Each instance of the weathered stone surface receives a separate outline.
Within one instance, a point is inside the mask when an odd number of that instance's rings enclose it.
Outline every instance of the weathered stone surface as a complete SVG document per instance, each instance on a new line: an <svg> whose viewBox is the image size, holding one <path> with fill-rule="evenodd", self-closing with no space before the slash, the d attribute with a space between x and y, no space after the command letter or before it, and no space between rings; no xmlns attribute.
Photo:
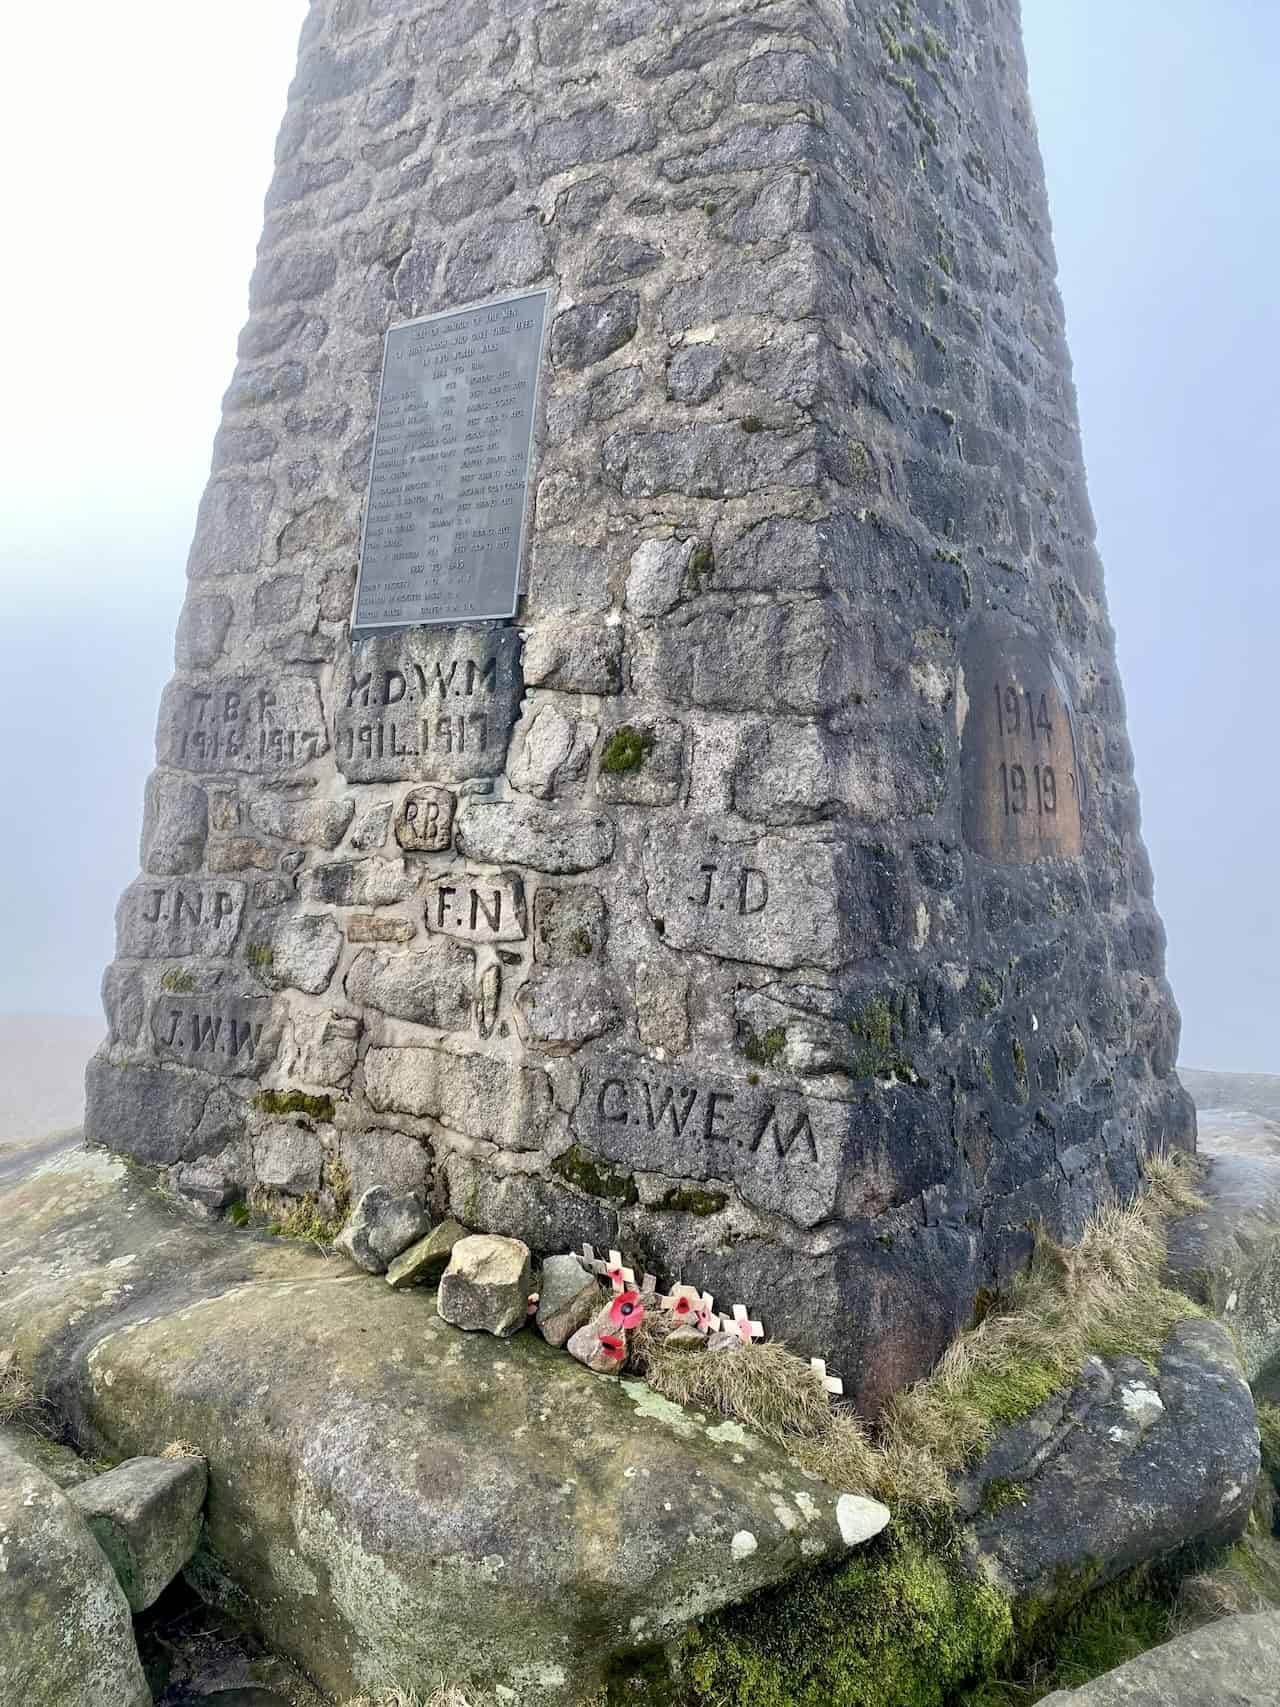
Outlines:
<svg viewBox="0 0 1280 1707"><path fill-rule="evenodd" d="M274 988L291 987L308 994L319 994L327 989L342 952L343 936L339 924L327 913L297 913L286 918L273 933L264 957L256 961L260 976Z"/></svg>
<svg viewBox="0 0 1280 1707"><path fill-rule="evenodd" d="M375 1186L361 1195L336 1241L336 1247L367 1272L378 1274L385 1273L390 1263L423 1235L430 1223L422 1198L412 1194L404 1195L395 1193L384 1186Z"/></svg>
<svg viewBox="0 0 1280 1707"><path fill-rule="evenodd" d="M531 1332L496 1347L487 1335L461 1334L438 1319L430 1292L365 1283L309 1247L192 1223L102 1156L77 1155L74 1169L43 1173L0 1198L0 1342L19 1336L88 1450L117 1455L152 1455L179 1437L205 1454L215 1489L199 1556L201 1588L234 1600L263 1636L339 1699L380 1690L385 1677L455 1675L459 1652L482 1674L536 1704L589 1698L615 1660L676 1636L689 1622L804 1568L849 1556L834 1491L796 1475L778 1451L745 1432L728 1445L712 1424L655 1399L644 1385L597 1382ZM146 1697L107 1693L66 1697L76 1707L143 1707ZM129 1291L107 1283L117 1258L131 1255ZM754 1553L731 1545L744 1532L757 1539ZM494 1581L494 1551L508 1562ZM583 1556L584 1533L602 1538Z"/></svg>
<svg viewBox="0 0 1280 1707"><path fill-rule="evenodd" d="M160 763L204 774L240 773L279 776L295 773L329 750L317 684L307 677L226 676L209 683L170 682L161 701L156 751Z"/></svg>
<svg viewBox="0 0 1280 1707"><path fill-rule="evenodd" d="M140 1457L129 1460L73 1489L68 1496L106 1555L134 1613L150 1607L193 1556L201 1534L208 1469L203 1458L190 1456L173 1459Z"/></svg>
<svg viewBox="0 0 1280 1707"><path fill-rule="evenodd" d="M441 1318L452 1325L470 1331L483 1331L506 1339L526 1324L531 1283L530 1249L519 1240L485 1235L468 1235L454 1243L446 1269L440 1281L436 1307Z"/></svg>
<svg viewBox="0 0 1280 1707"><path fill-rule="evenodd" d="M1280 1158L1218 1154L1206 1159L1197 1189L1207 1206L1173 1223L1169 1238L1169 1271L1174 1283L1231 1325L1247 1380L1268 1395L1280 1386Z"/></svg>
<svg viewBox="0 0 1280 1707"><path fill-rule="evenodd" d="M671 610L681 597L690 560L696 543L693 539L670 538L646 540L632 556L626 586L627 607L642 617L659 617Z"/></svg>
<svg viewBox="0 0 1280 1707"><path fill-rule="evenodd" d="M524 865L553 875L581 872L594 869L612 857L616 833L612 821L600 814L554 810L520 800L497 803L469 800L463 803L456 822L455 839L459 851L471 859L498 864Z"/></svg>
<svg viewBox="0 0 1280 1707"><path fill-rule="evenodd" d="M1275 1681L1280 1669L1280 1613L1269 1611L1228 1617L1176 1637L1080 1687L1056 1692L1042 1698L1041 1707L1269 1707L1275 1698Z"/></svg>
<svg viewBox="0 0 1280 1707"><path fill-rule="evenodd" d="M366 1091L371 1106L381 1112L393 1111L434 1119L452 1130L516 1149L537 1148L551 1102L546 1076L537 1068L516 1067L496 1057L456 1054L429 1048L370 1048L364 1063Z"/></svg>
<svg viewBox="0 0 1280 1707"><path fill-rule="evenodd" d="M517 871L500 871L490 876L464 870L455 870L427 885L424 894L424 920L428 931L441 933L467 943L521 942L527 934L527 916L523 880Z"/></svg>
<svg viewBox="0 0 1280 1707"><path fill-rule="evenodd" d="M419 883L417 874L408 870L403 860L367 858L353 861L347 860L318 865L310 872L307 887L310 898L337 906L379 907L407 900L415 893Z"/></svg>
<svg viewBox="0 0 1280 1707"><path fill-rule="evenodd" d="M355 802L351 799L325 801L291 800L275 796L266 796L252 802L249 809L249 822L261 832L304 844L309 844L328 850L337 848L354 816Z"/></svg>
<svg viewBox="0 0 1280 1707"><path fill-rule="evenodd" d="M545 801L569 790L585 777L599 726L591 720L566 717L553 707L544 706L517 727L515 752L508 769L512 787Z"/></svg>
<svg viewBox="0 0 1280 1707"><path fill-rule="evenodd" d="M152 1707L133 1634L129 1605L105 1556L69 1499L52 1480L0 1442L0 1535L3 1539L4 1570L0 1572L0 1693L6 1701L48 1707Z"/></svg>
<svg viewBox="0 0 1280 1707"><path fill-rule="evenodd" d="M522 1030L529 1041L553 1052L568 1052L616 1027L622 1015L618 992L612 981L595 968L570 965L539 968L519 990L516 1009Z"/></svg>
<svg viewBox="0 0 1280 1707"><path fill-rule="evenodd" d="M141 862L146 871L156 876L177 876L198 870L203 858L208 831L208 804L205 792L185 779L156 772L148 780L144 810Z"/></svg>
<svg viewBox="0 0 1280 1707"><path fill-rule="evenodd" d="M1142 1561L1158 1558L1188 1541L1225 1542L1244 1532L1260 1465L1253 1402L1227 1330L1214 1320L1191 1320L1174 1327L1154 1374L1137 1358L1090 1359L1076 1389L1055 1395L1028 1418L1001 1433L960 1487L961 1508L971 1515L965 1538L972 1569L1018 1597L1061 1606ZM995 1484L1014 1487L1020 1497L987 1502L986 1493Z"/></svg>
<svg viewBox="0 0 1280 1707"><path fill-rule="evenodd" d="M715 344L696 344L677 351L668 363L667 378L667 393L673 400L689 404L704 402L719 389L725 366L724 352Z"/></svg>
<svg viewBox="0 0 1280 1707"><path fill-rule="evenodd" d="M243 1198L254 1176L247 1145L229 1145L217 1154L177 1165L171 1176L175 1189L200 1212L212 1216L220 1215L227 1207Z"/></svg>
<svg viewBox="0 0 1280 1707"><path fill-rule="evenodd" d="M673 719L633 713L626 722L608 730L602 749L602 758L597 783L598 796L607 803L655 806L678 804L683 790L685 732L683 726ZM620 750L628 757L622 766L611 768L611 756L618 751L618 742L629 743ZM639 752L639 761L633 765L629 761L630 755Z"/></svg>
<svg viewBox="0 0 1280 1707"><path fill-rule="evenodd" d="M536 1323L538 1330L551 1346L562 1347L590 1320L600 1307L600 1286L593 1276L588 1274L576 1256L556 1255L547 1258L542 1265Z"/></svg>
<svg viewBox="0 0 1280 1707"><path fill-rule="evenodd" d="M254 1174L257 1181L267 1192L279 1192L298 1198L319 1189L325 1151L316 1132L299 1123L280 1124L270 1127L255 1138L253 1145Z"/></svg>
<svg viewBox="0 0 1280 1707"><path fill-rule="evenodd" d="M538 961L551 966L572 966L602 952L608 940L607 912L602 890L591 884L553 885L539 884L534 903L534 953Z"/></svg>
<svg viewBox="0 0 1280 1707"><path fill-rule="evenodd" d="M156 882L140 878L127 889L116 910L117 950L122 956L147 958L201 955L224 958L231 953L240 929L246 894L244 883L230 879L208 880L186 878L170 882Z"/></svg>
<svg viewBox="0 0 1280 1707"><path fill-rule="evenodd" d="M425 1200L428 1194L430 1171L430 1155L418 1139L396 1131L374 1129L344 1136L340 1141L340 1156L350 1175L352 1200L357 1201L374 1185L384 1185L399 1195L419 1195Z"/></svg>
<svg viewBox="0 0 1280 1707"><path fill-rule="evenodd" d="M598 694L615 694L622 687L621 662L623 633L621 627L596 621L560 619L539 625L528 633L524 654L524 673L527 686L554 688L563 692Z"/></svg>
<svg viewBox="0 0 1280 1707"><path fill-rule="evenodd" d="M384 802L370 808L360 816L351 832L350 846L362 851L381 848L386 844L395 808L392 802Z"/></svg>
<svg viewBox="0 0 1280 1707"><path fill-rule="evenodd" d="M601 361L630 341L636 334L640 299L635 292L622 290L594 302L581 303L560 313L552 324L550 354L555 365L568 369L579 369Z"/></svg>
<svg viewBox="0 0 1280 1707"><path fill-rule="evenodd" d="M395 816L395 834L398 844L406 850L418 852L437 852L447 850L451 844L456 798L452 791L440 788L421 788L413 791L402 800Z"/></svg>
<svg viewBox="0 0 1280 1707"><path fill-rule="evenodd" d="M289 1077L320 1086L339 1086L349 1079L356 1062L362 1023L358 1017L339 1014L330 1009L316 1013L296 1013L291 1022L292 1052L285 1065Z"/></svg>
<svg viewBox="0 0 1280 1707"><path fill-rule="evenodd" d="M831 840L765 837L753 843L721 843L713 825L692 821L678 839L653 831L646 846L645 869L651 913L664 920L663 941L671 948L692 948L729 958L788 968L809 965L833 970L847 960L874 950L884 933L867 928L876 918L857 893L859 873L855 851Z"/></svg>
<svg viewBox="0 0 1280 1707"><path fill-rule="evenodd" d="M220 657L233 617L232 600L220 594L207 597L189 596L183 607L179 621L175 645L175 663L179 669L204 669L215 663Z"/></svg>
<svg viewBox="0 0 1280 1707"><path fill-rule="evenodd" d="M346 975L343 987L348 1000L413 1023L449 1032L470 1028L475 998L473 954L442 939L421 950L397 954L366 950L357 955Z"/></svg>
<svg viewBox="0 0 1280 1707"><path fill-rule="evenodd" d="M351 782L414 779L444 782L497 775L504 768L508 741L518 712L522 689L518 632L514 629L435 629L419 627L359 641L339 659L336 684L335 755L341 771Z"/></svg>
<svg viewBox="0 0 1280 1707"><path fill-rule="evenodd" d="M193 1159L222 1149L236 1135L242 1124L225 1092L213 1088L213 1082L204 1076L140 1064L118 1065L98 1055L86 1067L85 1138L152 1164L165 1165Z"/></svg>
<svg viewBox="0 0 1280 1707"><path fill-rule="evenodd" d="M389 1285L396 1289L422 1284L432 1284L439 1280L450 1262L454 1246L468 1234L458 1222L449 1219L441 1223L403 1251L387 1266L386 1277Z"/></svg>
<svg viewBox="0 0 1280 1707"><path fill-rule="evenodd" d="M225 1075L259 1076L272 1063L278 1051L282 1022L267 999L235 996L214 992L207 996L164 995L154 1003L151 1019L152 1034L158 1053L200 1070Z"/></svg>
<svg viewBox="0 0 1280 1707"><path fill-rule="evenodd" d="M602 1312L572 1334L565 1347L571 1357L595 1374L620 1376L626 1364L625 1336L610 1323L607 1312Z"/></svg>

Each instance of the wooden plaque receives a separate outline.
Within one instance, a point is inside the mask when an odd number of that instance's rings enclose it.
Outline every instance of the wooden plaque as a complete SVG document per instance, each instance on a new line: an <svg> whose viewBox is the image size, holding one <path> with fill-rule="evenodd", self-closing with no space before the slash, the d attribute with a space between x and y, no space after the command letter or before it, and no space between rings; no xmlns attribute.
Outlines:
<svg viewBox="0 0 1280 1707"><path fill-rule="evenodd" d="M976 626L966 643L957 702L961 742L964 838L968 847L998 863L1023 864L1046 858L1077 858L1082 852L1081 782L1072 710L1065 678L1040 643L1010 626L987 621Z"/></svg>

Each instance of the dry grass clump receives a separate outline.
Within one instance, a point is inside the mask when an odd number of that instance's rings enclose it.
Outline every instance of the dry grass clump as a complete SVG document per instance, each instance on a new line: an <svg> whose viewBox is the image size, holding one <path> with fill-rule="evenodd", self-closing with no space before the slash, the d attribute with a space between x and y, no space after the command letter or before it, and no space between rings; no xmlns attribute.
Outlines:
<svg viewBox="0 0 1280 1707"><path fill-rule="evenodd" d="M47 1407L18 1363L15 1352L8 1350L0 1354L0 1425L17 1424L37 1433L47 1433Z"/></svg>
<svg viewBox="0 0 1280 1707"><path fill-rule="evenodd" d="M375 1697L361 1696L347 1703L345 1707L490 1707L490 1697L454 1685L444 1685L427 1696L402 1686L390 1686Z"/></svg>
<svg viewBox="0 0 1280 1707"><path fill-rule="evenodd" d="M1200 1206L1189 1159L1160 1156L1148 1161L1146 1190L1130 1204L1103 1207L1091 1218L1077 1247L1064 1248L1042 1234L1030 1269L1011 1289L1007 1300L954 1342L929 1376L893 1398L872 1432L849 1409L833 1408L809 1364L775 1343L715 1353L684 1353L665 1350L659 1331L633 1348L644 1357L651 1386L675 1401L735 1418L789 1451L800 1465L836 1487L876 1493L898 1508L928 1509L953 1502L950 1476L982 1451L997 1427L1023 1416L1076 1377L1087 1356L1126 1353L1154 1361L1174 1323L1199 1312L1189 1300L1163 1286L1168 1221Z"/></svg>
<svg viewBox="0 0 1280 1707"><path fill-rule="evenodd" d="M184 1439L179 1439L171 1442L163 1449L159 1456L163 1459L172 1460L194 1457L201 1458L205 1456L199 1447Z"/></svg>

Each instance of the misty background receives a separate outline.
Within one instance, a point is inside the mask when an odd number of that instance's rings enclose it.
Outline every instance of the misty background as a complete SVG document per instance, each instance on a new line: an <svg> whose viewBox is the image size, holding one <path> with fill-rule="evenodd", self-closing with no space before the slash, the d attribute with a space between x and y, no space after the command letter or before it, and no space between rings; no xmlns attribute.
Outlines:
<svg viewBox="0 0 1280 1707"><path fill-rule="evenodd" d="M243 313L274 144L305 6L302 0L222 0L215 8L155 0L69 0L5 20L6 88L0 116L9 239L0 290L5 353L0 431L0 591L10 636L0 872L0 1013L98 1016L98 981L111 952L114 903L137 869L137 838L159 693L169 674L189 539ZM1023 0L1024 25L1099 530L1160 906L1169 934L1169 971L1184 1019L1182 1062L1221 1069L1280 1072L1280 966L1274 868L1280 819L1274 752L1280 505L1277 495L1275 185L1280 176L1280 11L1271 0Z"/></svg>

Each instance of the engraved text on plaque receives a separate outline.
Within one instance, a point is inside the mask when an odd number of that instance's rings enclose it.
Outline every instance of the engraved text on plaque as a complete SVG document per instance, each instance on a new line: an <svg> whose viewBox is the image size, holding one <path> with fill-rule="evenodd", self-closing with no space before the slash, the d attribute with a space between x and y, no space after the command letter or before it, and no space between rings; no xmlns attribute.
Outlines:
<svg viewBox="0 0 1280 1707"><path fill-rule="evenodd" d="M535 407L548 292L539 290L502 300L435 315L390 328L387 333L354 616L354 632L428 623L480 621L514 615L517 601Z"/></svg>

